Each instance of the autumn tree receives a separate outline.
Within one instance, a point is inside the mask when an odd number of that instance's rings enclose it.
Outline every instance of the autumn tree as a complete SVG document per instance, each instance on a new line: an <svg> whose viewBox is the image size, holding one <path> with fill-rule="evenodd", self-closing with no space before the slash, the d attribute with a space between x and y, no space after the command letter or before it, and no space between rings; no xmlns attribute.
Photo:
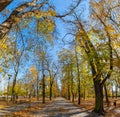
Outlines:
<svg viewBox="0 0 120 117"><path fill-rule="evenodd" d="M93 12L93 16L95 16L95 18L99 21L102 26L103 32L102 30L104 41L105 39L108 43L107 42L108 50L108 62L109 60L108 67L108 72L106 73L102 73L103 80L102 81L102 85L104 85L104 83L105 83L107 79L109 79L114 68L114 59L118 56L114 57L115 54L116 56L116 51L115 47L116 43L115 45L116 40L118 40L119 36L118 38L119 32L119 26L117 24L119 19L118 16L119 15L117 11L118 11L119 2L117 0L115 3L111 0L108 1L108 2L105 0L104 1L100 1L98 2L92 1L91 5L92 5ZM101 114L103 110L102 107L96 108L98 107L96 104L95 111L96 112ZM114 17L113 15L115 12L116 16ZM97 6L97 10L96 8ZM99 11L98 9L99 7ZM101 12L102 10L102 14ZM96 103L97 105L97 102Z"/></svg>
<svg viewBox="0 0 120 117"><path fill-rule="evenodd" d="M50 62L52 61L46 60L47 69L49 74L50 79L49 80L49 92L50 96L49 94L49 99L52 100L53 94L53 84L55 83L55 79L58 73L58 69L57 65L53 63L51 65Z"/></svg>
<svg viewBox="0 0 120 117"><path fill-rule="evenodd" d="M12 90L12 99L14 103L15 99L15 96L16 94L14 89L16 84L17 77L20 69L20 67L22 63L22 58L25 50L25 46L26 47L24 43L25 43L26 39L25 41L21 32L20 33L21 30L19 26L20 25L16 25L16 28L15 26L13 30L17 33L15 34L13 38L14 38L14 42L13 40L11 44L12 46L11 45L12 60L12 64L14 71L13 85ZM19 35L19 39L18 37Z"/></svg>
<svg viewBox="0 0 120 117"><path fill-rule="evenodd" d="M6 19L3 18L0 24L1 24L0 27L0 35L1 39L7 34L8 34L12 26L16 24L16 22L20 22L23 19L27 17L34 17L34 16L40 19L41 17L41 19L45 19L46 22L47 18L46 16L51 16L59 18L65 17L70 14L74 12L73 11L77 8L81 1L82 0L78 0L75 4L76 5L71 5L71 7L69 11L63 14L56 14L54 10L54 7L49 1L43 0L44 1L40 0L38 3L38 0L34 0L30 1L31 0L20 2L19 0L18 3L15 9L11 10L12 9L4 9L8 6L14 2L15 2L17 1L7 0L3 0L0 2L0 6L1 6L0 12L3 11L7 11L7 17ZM2 12L2 13L4 17L4 13L6 13L6 12ZM45 11L43 10L44 8L45 10Z"/></svg>
<svg viewBox="0 0 120 117"><path fill-rule="evenodd" d="M63 73L62 78L62 90L64 90L67 89L65 93L67 94L67 99L69 99L70 101L71 95L72 93L72 99L74 102L74 77L76 76L73 75L74 67L74 55L73 57L74 51L71 52L70 50L64 49L59 53L60 62L62 66L62 75ZM67 86L65 89L66 84ZM61 91L63 92L65 91ZM66 98L66 95L65 96Z"/></svg>

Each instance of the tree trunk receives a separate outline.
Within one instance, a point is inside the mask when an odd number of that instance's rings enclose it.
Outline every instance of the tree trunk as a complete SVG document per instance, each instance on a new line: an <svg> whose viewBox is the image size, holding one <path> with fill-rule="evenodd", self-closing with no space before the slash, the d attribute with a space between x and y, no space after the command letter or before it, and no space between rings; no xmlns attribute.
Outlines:
<svg viewBox="0 0 120 117"><path fill-rule="evenodd" d="M103 85L101 85L100 81L96 79L94 79L94 83L95 93L95 105L94 112L99 114L100 115L104 115L104 114L105 110L104 112L103 101Z"/></svg>
<svg viewBox="0 0 120 117"><path fill-rule="evenodd" d="M74 102L74 87L73 89L74 85L73 76L72 69L71 70L71 90L72 98L72 102ZM72 68L72 66L70 67Z"/></svg>
<svg viewBox="0 0 120 117"><path fill-rule="evenodd" d="M74 93L72 91L72 102L74 102Z"/></svg>
<svg viewBox="0 0 120 117"><path fill-rule="evenodd" d="M109 100L107 90L106 84L104 84L105 95L106 99L106 103L109 104Z"/></svg>
<svg viewBox="0 0 120 117"><path fill-rule="evenodd" d="M0 0L0 12L6 8L4 7L6 7L13 1L11 0Z"/></svg>
<svg viewBox="0 0 120 117"><path fill-rule="evenodd" d="M68 100L70 100L70 85L68 81Z"/></svg>
<svg viewBox="0 0 120 117"><path fill-rule="evenodd" d="M81 100L80 97L80 80L78 83L78 104L80 105Z"/></svg>
<svg viewBox="0 0 120 117"><path fill-rule="evenodd" d="M36 96L36 90L34 86L33 87L33 95L34 99Z"/></svg>
<svg viewBox="0 0 120 117"><path fill-rule="evenodd" d="M112 88L112 98L114 98L114 94L113 87Z"/></svg>
<svg viewBox="0 0 120 117"><path fill-rule="evenodd" d="M74 97L73 84L73 78L72 76L71 83L71 90L72 98L72 102L74 102Z"/></svg>
<svg viewBox="0 0 120 117"><path fill-rule="evenodd" d="M14 89L16 84L16 80L18 72L18 70L15 74L13 81L12 92L12 94L11 99L14 104L15 102L15 89Z"/></svg>
<svg viewBox="0 0 120 117"><path fill-rule="evenodd" d="M42 102L45 103L45 75L43 73L42 85Z"/></svg>
<svg viewBox="0 0 120 117"><path fill-rule="evenodd" d="M117 89L117 85L116 88L116 92L115 90L116 95L115 95L117 99L117 92L118 94Z"/></svg>
<svg viewBox="0 0 120 117"><path fill-rule="evenodd" d="M39 76L37 74L37 102L39 99Z"/></svg>
<svg viewBox="0 0 120 117"><path fill-rule="evenodd" d="M77 72L78 85L78 104L80 105L81 98L80 95L80 77L79 64L77 52L76 47L75 45L75 56L76 60Z"/></svg>
<svg viewBox="0 0 120 117"><path fill-rule="evenodd" d="M84 99L85 101L86 95L86 89L84 85L84 94L83 92Z"/></svg>
<svg viewBox="0 0 120 117"><path fill-rule="evenodd" d="M50 83L50 102L52 99L52 83Z"/></svg>
<svg viewBox="0 0 120 117"><path fill-rule="evenodd" d="M77 98L77 92L75 92L74 97L76 100Z"/></svg>

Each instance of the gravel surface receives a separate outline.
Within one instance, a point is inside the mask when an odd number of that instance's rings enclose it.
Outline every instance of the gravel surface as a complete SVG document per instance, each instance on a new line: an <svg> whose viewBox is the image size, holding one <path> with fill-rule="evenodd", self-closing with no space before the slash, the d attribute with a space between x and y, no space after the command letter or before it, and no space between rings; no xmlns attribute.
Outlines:
<svg viewBox="0 0 120 117"><path fill-rule="evenodd" d="M56 98L52 103L46 106L41 110L35 113L34 112L34 117L89 117L89 112L88 112L84 109L82 108L81 110L78 106L77 108L76 106L65 99L63 98Z"/></svg>

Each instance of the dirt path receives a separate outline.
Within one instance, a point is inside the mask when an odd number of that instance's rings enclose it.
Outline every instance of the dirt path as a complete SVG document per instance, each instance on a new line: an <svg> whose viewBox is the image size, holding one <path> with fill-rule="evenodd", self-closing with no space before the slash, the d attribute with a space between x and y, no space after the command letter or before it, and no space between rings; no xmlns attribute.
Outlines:
<svg viewBox="0 0 120 117"><path fill-rule="evenodd" d="M89 112L86 111L88 110L83 109L79 109L81 108L77 107L73 104L63 98L56 98L52 103L46 106L41 110L38 111L34 113L34 117L89 117Z"/></svg>

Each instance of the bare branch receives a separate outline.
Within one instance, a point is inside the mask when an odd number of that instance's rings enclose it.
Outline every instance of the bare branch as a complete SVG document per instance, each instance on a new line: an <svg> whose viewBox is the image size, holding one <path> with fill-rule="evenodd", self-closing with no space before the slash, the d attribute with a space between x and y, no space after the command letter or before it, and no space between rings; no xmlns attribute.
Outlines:
<svg viewBox="0 0 120 117"><path fill-rule="evenodd" d="M74 11L79 5L81 1L82 0L78 0L77 4L71 8L69 12L62 15L56 15L56 17L61 18L65 17L73 13L74 13Z"/></svg>

